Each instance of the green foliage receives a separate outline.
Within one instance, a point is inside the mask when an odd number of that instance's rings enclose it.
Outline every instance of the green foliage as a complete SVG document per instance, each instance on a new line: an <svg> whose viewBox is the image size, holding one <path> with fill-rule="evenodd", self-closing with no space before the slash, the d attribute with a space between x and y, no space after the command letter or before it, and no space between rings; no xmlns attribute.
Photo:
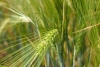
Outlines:
<svg viewBox="0 0 100 67"><path fill-rule="evenodd" d="M99 26L100 24L100 18L99 20L100 14L99 8L100 10L100 1L98 0L51 0L4 0L5 1L1 1L0 6L5 9L9 11L8 15L4 15L7 17L2 19L4 19L4 20L0 22L0 64L9 67L56 67L99 67L100 65L100 30ZM1 5L5 3L6 4L5 6L3 5ZM0 13L4 12L5 11L0 11ZM5 13L7 13L6 10Z"/></svg>

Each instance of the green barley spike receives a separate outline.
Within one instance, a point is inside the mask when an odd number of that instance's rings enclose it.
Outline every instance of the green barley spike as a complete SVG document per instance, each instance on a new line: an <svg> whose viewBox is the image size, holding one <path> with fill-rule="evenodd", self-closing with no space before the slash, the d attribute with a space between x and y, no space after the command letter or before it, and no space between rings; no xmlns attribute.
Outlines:
<svg viewBox="0 0 100 67"><path fill-rule="evenodd" d="M54 29L50 31L46 34L48 35L45 35L43 39L41 41L36 48L35 53L33 54L37 54L37 59L39 58L39 60L34 61L36 62L32 65L35 67L39 67L39 66L41 63L45 55L49 48L53 48L54 49L53 43L52 42L57 34L58 33L57 29Z"/></svg>

